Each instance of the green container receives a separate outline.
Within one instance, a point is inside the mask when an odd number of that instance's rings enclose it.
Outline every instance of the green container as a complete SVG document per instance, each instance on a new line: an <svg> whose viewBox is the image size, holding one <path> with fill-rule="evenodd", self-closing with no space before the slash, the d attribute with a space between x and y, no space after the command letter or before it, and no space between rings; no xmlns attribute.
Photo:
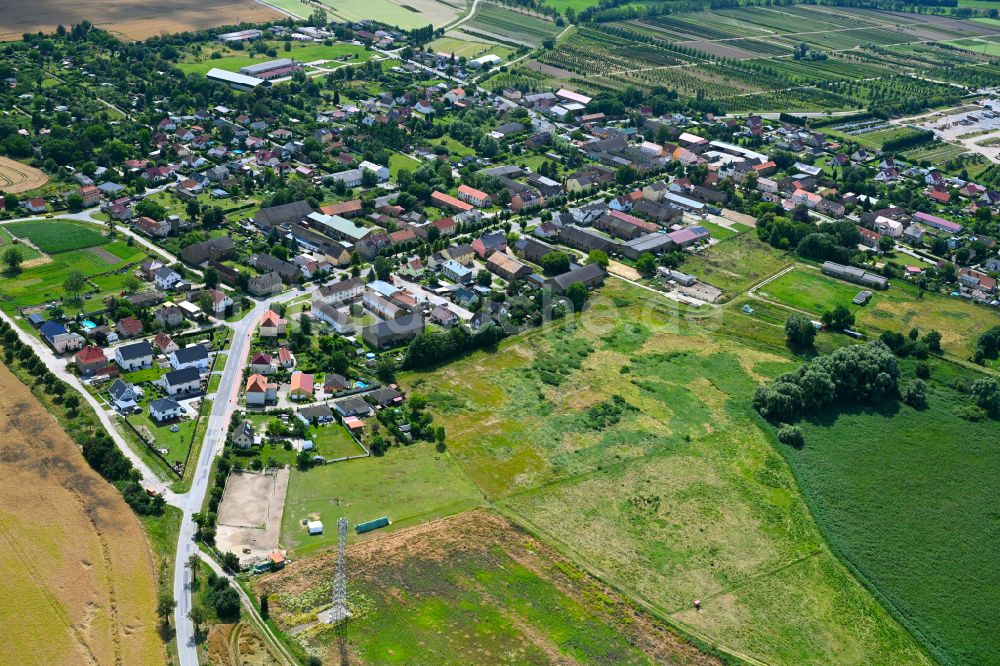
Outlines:
<svg viewBox="0 0 1000 666"><path fill-rule="evenodd" d="M390 520L386 517L380 517L380 518L365 522L356 525L356 533L361 534L390 525Z"/></svg>

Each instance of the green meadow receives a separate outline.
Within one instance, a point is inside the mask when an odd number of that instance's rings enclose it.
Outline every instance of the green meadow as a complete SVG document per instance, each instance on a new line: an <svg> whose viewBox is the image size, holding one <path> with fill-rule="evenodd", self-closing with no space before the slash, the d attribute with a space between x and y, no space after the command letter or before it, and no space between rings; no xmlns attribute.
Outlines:
<svg viewBox="0 0 1000 666"><path fill-rule="evenodd" d="M786 349L756 340L737 341L738 329L725 327L716 336L703 334L701 324L667 316L668 308L651 308L639 291L612 280L600 296L618 307L583 315L583 325L556 324L504 342L494 354L477 353L432 372L407 374L400 380L411 392L426 396L437 420L448 431L448 449L473 481L514 520L552 542L579 565L709 643L772 663L929 663L914 639L851 575L827 547L768 429L749 406L755 385L795 366ZM696 597L704 602L700 613L690 607Z"/></svg>

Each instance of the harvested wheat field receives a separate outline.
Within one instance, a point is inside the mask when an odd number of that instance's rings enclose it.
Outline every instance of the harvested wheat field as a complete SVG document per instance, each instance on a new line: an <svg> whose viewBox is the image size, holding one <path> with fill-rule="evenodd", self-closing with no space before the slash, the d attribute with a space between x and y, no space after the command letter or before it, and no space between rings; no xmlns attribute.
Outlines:
<svg viewBox="0 0 1000 666"><path fill-rule="evenodd" d="M0 597L6 601L0 605L0 664L108 664L149 665L165 663L164 649L156 630L154 570L149 547L138 520L115 489L88 466L77 447L22 383L0 364L0 545Z"/></svg>
<svg viewBox="0 0 1000 666"><path fill-rule="evenodd" d="M40 170L5 157L0 156L0 192L16 194L39 188L48 182L48 177ZM0 9L0 26L5 20L2 16L2 9ZM0 7L2 7L2 0L0 0Z"/></svg>
<svg viewBox="0 0 1000 666"><path fill-rule="evenodd" d="M279 666L282 662L275 658L258 632L252 625L244 623L212 625L205 646L207 653L207 663L211 666Z"/></svg>
<svg viewBox="0 0 1000 666"><path fill-rule="evenodd" d="M21 0L0 0L0 41L19 40L24 32L53 31L59 23L66 26L88 19L96 26L129 39L140 40L156 35L202 29L245 22L263 22L281 19L283 15L252 0L177 0L167 3L142 3L125 0L98 0L82 3L71 0L38 0L28 6Z"/></svg>

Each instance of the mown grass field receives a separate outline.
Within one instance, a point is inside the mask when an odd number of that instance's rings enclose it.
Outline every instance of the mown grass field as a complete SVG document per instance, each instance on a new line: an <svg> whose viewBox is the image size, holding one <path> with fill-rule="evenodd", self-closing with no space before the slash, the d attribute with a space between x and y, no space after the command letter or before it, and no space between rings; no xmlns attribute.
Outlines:
<svg viewBox="0 0 1000 666"><path fill-rule="evenodd" d="M934 293L923 292L902 280L894 280L886 292L876 292L868 305L861 307L851 305L850 300L862 288L824 275L817 270L801 266L767 284L760 292L771 299L790 306L818 314L839 304L845 304L854 311L859 324L877 332L885 330L907 333L915 327L924 332L934 329L942 333L942 349L960 358L966 358L973 352L978 335L1000 322L993 312L960 299Z"/></svg>
<svg viewBox="0 0 1000 666"><path fill-rule="evenodd" d="M10 224L6 227L13 235L30 240L43 252L49 255L75 250L98 246L110 242L110 239L88 225L62 220L49 220L45 221L19 222Z"/></svg>
<svg viewBox="0 0 1000 666"><path fill-rule="evenodd" d="M574 561L710 641L772 663L926 663L914 641L849 574L826 549L786 466L748 404L755 384L794 366L783 348L733 342L731 335L705 335L702 328L652 307L644 294L611 280L583 327L568 331L560 324L505 342L495 354L476 354L433 372L409 374L399 379L412 393L424 395L448 435L448 448L473 480L505 510L563 548ZM701 613L689 609L694 598L704 601Z"/></svg>
<svg viewBox="0 0 1000 666"><path fill-rule="evenodd" d="M408 447L391 449L385 456L318 466L304 472L293 470L290 478L282 523L282 544L300 556L337 544L336 519L346 515L352 525L386 515L394 525L379 531L383 533L461 511L482 504L482 495L447 453L439 454L431 445L415 444ZM322 519L326 527L324 535L309 536L300 521L313 515ZM350 540L356 540L355 532L350 530Z"/></svg>
<svg viewBox="0 0 1000 666"><path fill-rule="evenodd" d="M727 301L791 263L783 253L760 241L755 234L745 233L722 241L688 260L684 265L683 270L724 291L723 300Z"/></svg>
<svg viewBox="0 0 1000 666"><path fill-rule="evenodd" d="M293 43L290 51L284 51L281 42L276 44L277 55L273 58L265 54L251 55L229 55L214 59L205 56L201 61L182 62L177 66L185 72L204 75L213 68L236 72L242 67L280 58L292 58L305 62L321 60L332 60L352 56L344 62L351 63L366 62L372 54L362 46L351 44L336 44L330 45Z"/></svg>
<svg viewBox="0 0 1000 666"><path fill-rule="evenodd" d="M783 449L828 540L928 644L942 664L993 664L1000 653L1000 640L992 618L1000 604L1000 555L996 548L999 509L995 472L1000 466L996 421L969 422L956 414L970 399L949 387L953 381L969 381L975 377L946 363L933 363L928 409L918 411L904 405L857 408L802 423L806 444L800 449Z"/></svg>
<svg viewBox="0 0 1000 666"><path fill-rule="evenodd" d="M354 663L405 664L424 663L445 665L587 663L626 664L719 664L638 613L617 594L601 585L536 540L516 530L496 514L476 511L349 547L348 564L351 575L348 601L353 615L342 632L345 648ZM283 571L254 580L255 590L269 593L271 616L283 630L302 622L329 604L331 556L327 555L292 564ZM328 663L338 663L338 630L322 623L296 635L296 641Z"/></svg>

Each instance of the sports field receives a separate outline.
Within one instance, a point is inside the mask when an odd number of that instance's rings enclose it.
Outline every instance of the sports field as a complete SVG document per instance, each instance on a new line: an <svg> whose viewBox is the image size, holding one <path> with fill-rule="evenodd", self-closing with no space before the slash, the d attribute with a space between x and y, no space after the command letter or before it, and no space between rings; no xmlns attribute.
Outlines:
<svg viewBox="0 0 1000 666"><path fill-rule="evenodd" d="M300 555L314 552L337 543L336 519L344 515L354 524L385 516L394 524L380 533L414 525L437 517L450 515L482 504L482 495L458 466L450 455L437 453L431 446L415 445L409 447L393 448L385 456L321 465L306 471L293 470L289 481L282 524L282 545ZM322 520L327 527L323 535L309 536L301 522L315 517ZM352 530L350 537L353 542L355 536Z"/></svg>
<svg viewBox="0 0 1000 666"><path fill-rule="evenodd" d="M0 191L12 194L17 194L39 188L48 182L48 176L38 169L21 163L6 157L0 156Z"/></svg>
<svg viewBox="0 0 1000 666"><path fill-rule="evenodd" d="M0 486L0 562L4 569L0 592L6 603L0 604L0 664L119 664L154 665L164 663L164 651L156 630L156 587L152 557L140 523L117 491L88 466L76 445L20 381L0 365L0 411L4 425L0 446L0 466L4 481Z"/></svg>

